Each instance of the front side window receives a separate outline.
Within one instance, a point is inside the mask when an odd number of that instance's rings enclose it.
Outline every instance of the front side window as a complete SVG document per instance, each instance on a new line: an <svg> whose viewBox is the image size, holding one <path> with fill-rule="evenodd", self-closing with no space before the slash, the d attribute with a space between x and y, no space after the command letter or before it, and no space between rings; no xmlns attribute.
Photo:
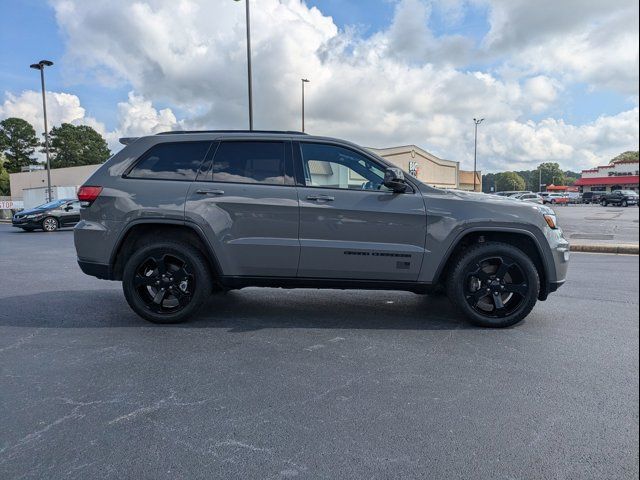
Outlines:
<svg viewBox="0 0 640 480"><path fill-rule="evenodd" d="M177 142L175 143L163 143L156 145L144 154L127 176L131 178L177 180L194 180L198 171L200 165L205 157L210 146L210 142Z"/></svg>
<svg viewBox="0 0 640 480"><path fill-rule="evenodd" d="M306 185L314 187L362 190L373 190L390 191L383 185L384 173L383 169L367 158L350 149L334 145L311 143L300 143Z"/></svg>
<svg viewBox="0 0 640 480"><path fill-rule="evenodd" d="M222 141L216 152L213 164L213 182L246 183L280 185L285 185L285 142L269 141Z"/></svg>

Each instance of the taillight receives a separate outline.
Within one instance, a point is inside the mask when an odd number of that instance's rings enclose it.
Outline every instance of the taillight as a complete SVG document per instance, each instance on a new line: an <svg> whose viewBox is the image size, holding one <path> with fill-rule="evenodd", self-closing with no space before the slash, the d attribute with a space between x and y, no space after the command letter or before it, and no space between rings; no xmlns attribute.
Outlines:
<svg viewBox="0 0 640 480"><path fill-rule="evenodd" d="M82 202L87 202L91 203L99 196L103 188L99 186L81 186L77 193L78 200Z"/></svg>

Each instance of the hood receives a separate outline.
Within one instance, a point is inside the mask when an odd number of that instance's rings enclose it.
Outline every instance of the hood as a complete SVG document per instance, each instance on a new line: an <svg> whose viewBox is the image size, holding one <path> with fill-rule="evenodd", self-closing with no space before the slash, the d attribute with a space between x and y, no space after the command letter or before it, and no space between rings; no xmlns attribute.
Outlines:
<svg viewBox="0 0 640 480"><path fill-rule="evenodd" d="M440 190L446 195L458 199L494 207L498 208L503 211L522 212L526 211L537 210L543 213L554 213L552 209L534 202L527 202L516 199L515 198L483 193L458 190Z"/></svg>
<svg viewBox="0 0 640 480"><path fill-rule="evenodd" d="M41 213L45 213L51 209L45 209L36 207L31 209L26 210L22 210L16 213L16 215L21 215L19 216L25 215L29 215Z"/></svg>

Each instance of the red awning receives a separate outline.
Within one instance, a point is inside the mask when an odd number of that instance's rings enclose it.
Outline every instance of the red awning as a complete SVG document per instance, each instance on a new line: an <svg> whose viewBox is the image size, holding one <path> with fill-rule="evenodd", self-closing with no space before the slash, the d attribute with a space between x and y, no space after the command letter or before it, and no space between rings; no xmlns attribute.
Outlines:
<svg viewBox="0 0 640 480"><path fill-rule="evenodd" d="M605 185L638 185L640 182L640 176L610 176L606 177L584 178L578 179L575 183L575 185L580 186Z"/></svg>

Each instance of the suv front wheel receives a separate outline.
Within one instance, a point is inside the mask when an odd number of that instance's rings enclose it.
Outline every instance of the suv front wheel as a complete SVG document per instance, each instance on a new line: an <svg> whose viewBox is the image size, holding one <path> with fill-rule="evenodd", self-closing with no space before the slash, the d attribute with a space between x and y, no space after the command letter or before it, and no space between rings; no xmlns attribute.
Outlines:
<svg viewBox="0 0 640 480"><path fill-rule="evenodd" d="M196 314L211 292L212 279L206 260L200 251L187 244L176 242L162 242L146 246L135 252L126 263L123 274L123 288L125 297L130 306L138 315L151 322L164 324L181 322Z"/></svg>
<svg viewBox="0 0 640 480"><path fill-rule="evenodd" d="M474 324L483 327L509 327L519 322L529 314L537 300L540 287L540 282L537 270L530 258L519 249L511 245L497 242L487 242L475 245L461 254L455 263L447 282L447 293L454 306Z"/></svg>

